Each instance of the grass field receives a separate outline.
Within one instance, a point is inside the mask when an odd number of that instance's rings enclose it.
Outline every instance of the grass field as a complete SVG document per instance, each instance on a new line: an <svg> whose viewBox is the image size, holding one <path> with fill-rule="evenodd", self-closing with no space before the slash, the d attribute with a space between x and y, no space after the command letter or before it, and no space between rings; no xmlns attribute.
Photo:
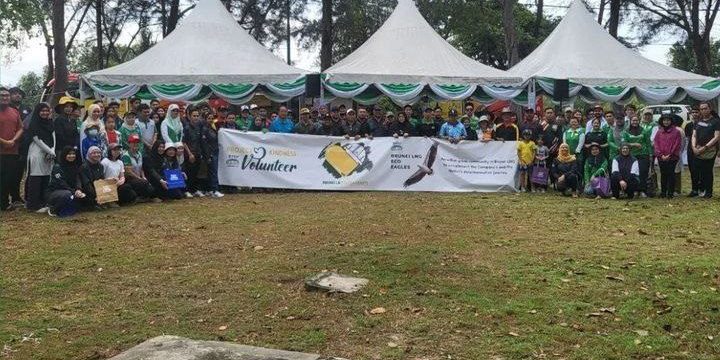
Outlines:
<svg viewBox="0 0 720 360"><path fill-rule="evenodd" d="M720 218L718 200L644 200L635 202L562 198L554 194L294 193L235 194L220 200L189 200L168 204L145 204L123 209L82 214L67 221L21 213L2 214L0 261L0 357L15 359L105 359L157 335L167 334L360 359L523 359L527 358L608 359L717 359L720 355ZM324 269L370 278L370 286L353 295L332 295L306 291L301 280ZM374 315L369 310L383 306L387 312Z"/></svg>

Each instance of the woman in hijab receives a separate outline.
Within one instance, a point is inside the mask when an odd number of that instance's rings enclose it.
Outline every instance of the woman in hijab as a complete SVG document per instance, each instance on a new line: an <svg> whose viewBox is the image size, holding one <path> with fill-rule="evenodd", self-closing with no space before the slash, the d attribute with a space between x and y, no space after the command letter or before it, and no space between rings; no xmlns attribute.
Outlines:
<svg viewBox="0 0 720 360"><path fill-rule="evenodd" d="M58 164L54 165L49 185L47 191L48 214L53 217L59 215L64 216L72 214L76 208L72 202L81 202L85 198L80 181L80 170L76 160L78 153L76 147L66 146L61 150Z"/></svg>
<svg viewBox="0 0 720 360"><path fill-rule="evenodd" d="M181 143L183 139L183 125L181 119L179 106L176 104L171 104L168 109L167 115L162 122L161 127L161 132L163 140L166 144L173 143Z"/></svg>
<svg viewBox="0 0 720 360"><path fill-rule="evenodd" d="M164 157L162 165L162 171L161 173L163 177L161 183L162 188L166 191L167 197L173 199L179 199L183 197L185 189L168 189L167 183L168 179L165 176L165 170L181 170L181 165L178 159L178 148L184 146L180 143L176 144L166 144L165 147ZM185 172L182 172L186 182L188 178Z"/></svg>
<svg viewBox="0 0 720 360"><path fill-rule="evenodd" d="M584 180L585 188L584 192L587 196L599 198L601 194L597 194L595 190L592 186L592 180L601 176L607 176L607 168L608 162L602 153L600 147L596 144L592 144L590 148L589 154L585 161L584 170ZM599 119L594 119L593 123L599 122Z"/></svg>
<svg viewBox="0 0 720 360"><path fill-rule="evenodd" d="M97 197L97 193L94 184L95 181L104 179L104 168L101 162L103 156L100 148L96 146L91 146L87 152L86 160L81 167L80 174L81 180L82 192L86 195L88 207L93 206L97 209L106 209L107 207L103 205L98 205L96 201Z"/></svg>
<svg viewBox="0 0 720 360"><path fill-rule="evenodd" d="M639 168L639 180L636 191L639 191L641 197L647 197L646 190L650 167L650 156L651 152L650 135L648 131L645 131L641 125L638 116L633 116L630 121L630 126L624 131L622 136L623 140L630 148L631 155L637 160Z"/></svg>
<svg viewBox="0 0 720 360"><path fill-rule="evenodd" d="M31 142L28 149L27 167L28 171L28 175L25 186L26 204L26 208L30 211L34 211L40 213L44 213L48 211L44 198L49 181L56 155L55 150L55 129L51 113L51 107L46 103L41 103L36 105L30 120L28 138Z"/></svg>
<svg viewBox="0 0 720 360"><path fill-rule="evenodd" d="M638 186L640 174L638 160L632 155L629 144L623 143L620 148L620 154L613 160L611 170L611 188L613 195L613 199L619 199L621 191L625 192L628 198L633 199Z"/></svg>
<svg viewBox="0 0 720 360"><path fill-rule="evenodd" d="M622 143L622 135L625 129L625 117L619 117L615 119L615 124L608 131L607 138L608 148L608 152L609 160L612 161L619 153L619 148Z"/></svg>
<svg viewBox="0 0 720 360"><path fill-rule="evenodd" d="M97 104L92 104L88 109L85 120L82 123L79 131L81 139L80 138L81 144L84 139L86 135L85 130L89 127L93 125L97 126L102 137L105 137L105 133L106 133L104 124L101 120L102 113L103 111L101 106Z"/></svg>
<svg viewBox="0 0 720 360"><path fill-rule="evenodd" d="M678 160L679 162L683 138L681 131L673 124L672 114L663 114L659 121L660 129L658 130L654 140L654 154L657 159L660 170L661 184L660 198L673 198L675 189L675 171Z"/></svg>
<svg viewBox="0 0 720 360"><path fill-rule="evenodd" d="M556 184L557 190L561 191L563 195L567 195L567 189L572 190L572 197L578 197L578 167L576 157L570 154L570 148L566 143L560 145L558 154L552 165L551 172Z"/></svg>

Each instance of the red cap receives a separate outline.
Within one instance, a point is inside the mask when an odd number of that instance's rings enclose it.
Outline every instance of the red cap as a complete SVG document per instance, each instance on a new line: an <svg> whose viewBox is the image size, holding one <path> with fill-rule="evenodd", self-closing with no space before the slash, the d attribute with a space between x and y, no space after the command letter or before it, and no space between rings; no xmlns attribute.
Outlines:
<svg viewBox="0 0 720 360"><path fill-rule="evenodd" d="M141 142L140 137L136 134L131 134L128 139L128 143L139 143Z"/></svg>

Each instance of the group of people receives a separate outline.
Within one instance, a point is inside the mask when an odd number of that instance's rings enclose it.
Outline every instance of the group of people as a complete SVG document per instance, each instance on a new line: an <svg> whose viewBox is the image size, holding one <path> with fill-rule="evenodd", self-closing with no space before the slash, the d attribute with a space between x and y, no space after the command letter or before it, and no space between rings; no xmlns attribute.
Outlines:
<svg viewBox="0 0 720 360"><path fill-rule="evenodd" d="M545 191L549 183L565 195L577 197L582 193L591 197L634 198L634 196L672 198L682 193L681 174L685 164L689 167L691 178L691 190L688 197L712 198L713 192L713 171L720 144L720 120L707 103L701 103L690 111L688 122L672 112L662 113L656 123L652 110L646 109L639 117L635 105L626 105L624 116L616 116L613 111L605 111L599 105L586 115L567 107L564 117L557 117L553 108L546 108L542 121L529 109L519 126L522 135L518 145L519 174L521 190L534 191ZM655 170L655 163L659 169L660 181L659 192Z"/></svg>
<svg viewBox="0 0 720 360"><path fill-rule="evenodd" d="M637 117L635 107L628 104L622 117L598 106L586 115L568 108L563 116L556 116L554 108L546 108L543 114L536 114L534 109L526 109L520 121L508 107L496 117L468 102L461 116L452 108L445 119L441 108L424 108L418 117L410 104L397 112L388 112L377 106L353 108L320 106L316 109L301 108L296 121L284 105L275 113L254 105L242 107L236 112L225 106L214 109L205 103L185 107L172 103L165 110L156 99L146 104L137 99L130 99L128 111L121 116L118 103L93 102L81 119L82 109L72 98L62 97L56 107L41 102L32 110L22 106L23 90L0 88L0 211L22 207L54 216L80 209L98 209L147 201L160 202L166 200L207 196L217 198L224 196L218 181L219 131L223 129L344 137L348 139L420 136L441 138L453 143L465 141L518 141L520 190L544 192L550 186L567 195L578 196L582 192L590 196L653 196L651 175L656 161L660 170L660 196L671 198L680 192L679 173L684 162L690 167L692 182L691 196L712 197L713 166L720 140L720 122L705 102L694 108L686 124L678 115L663 114L656 125L650 112ZM117 202L98 204L97 180L111 180L117 187ZM25 181L24 197L20 197L20 182Z"/></svg>

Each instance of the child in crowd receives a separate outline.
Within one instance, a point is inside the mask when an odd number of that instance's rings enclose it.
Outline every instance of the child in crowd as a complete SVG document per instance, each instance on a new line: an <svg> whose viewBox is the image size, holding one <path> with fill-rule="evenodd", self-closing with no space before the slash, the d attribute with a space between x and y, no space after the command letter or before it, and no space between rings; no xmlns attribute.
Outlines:
<svg viewBox="0 0 720 360"><path fill-rule="evenodd" d="M527 129L522 132L522 140L518 144L517 153L518 151L519 171L519 189L520 191L524 190L530 193L530 188L528 176L529 176L529 171L534 161L536 146L532 139L532 130Z"/></svg>
<svg viewBox="0 0 720 360"><path fill-rule="evenodd" d="M492 141L494 136L493 131L493 126L491 126L488 116L482 115L479 120L479 128L477 136L478 136L479 140L485 142Z"/></svg>
<svg viewBox="0 0 720 360"><path fill-rule="evenodd" d="M116 121L117 117L106 117L105 122L106 134L108 143L112 144L113 143L120 143L121 137L120 132L116 130Z"/></svg>
<svg viewBox="0 0 720 360"><path fill-rule="evenodd" d="M534 167L538 167L547 169L547 160L549 156L549 151L548 147L544 145L543 137L538 135L535 153L535 158ZM546 192L547 186L547 179L544 183L533 183L533 191Z"/></svg>
<svg viewBox="0 0 720 360"><path fill-rule="evenodd" d="M87 158L88 151L91 147L95 146L99 148L103 157L107 152L107 141L105 135L101 133L98 125L93 124L85 128L85 137L81 143L81 154L84 162Z"/></svg>
<svg viewBox="0 0 720 360"><path fill-rule="evenodd" d="M124 117L124 122L119 131L121 135L121 139L120 143L123 148L128 148L128 140L130 136L134 134L140 137L142 136L140 129L136 123L136 114L131 111L126 113ZM140 147L140 153L143 153L143 147L141 142Z"/></svg>

